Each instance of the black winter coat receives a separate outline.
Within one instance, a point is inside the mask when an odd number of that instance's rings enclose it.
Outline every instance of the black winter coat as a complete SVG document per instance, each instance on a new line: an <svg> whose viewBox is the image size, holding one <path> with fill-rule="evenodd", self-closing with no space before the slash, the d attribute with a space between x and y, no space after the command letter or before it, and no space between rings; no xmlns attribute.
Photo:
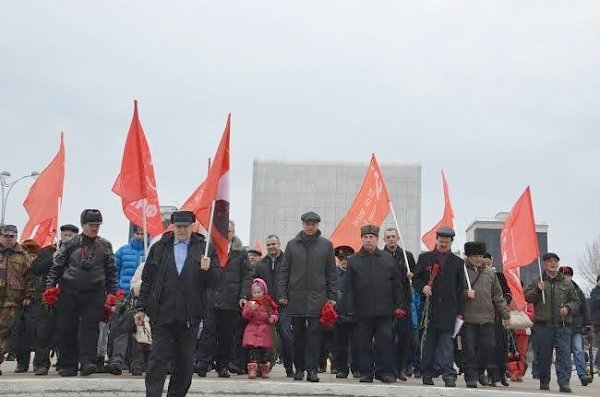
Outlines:
<svg viewBox="0 0 600 397"><path fill-rule="evenodd" d="M396 259L383 250L377 249L371 254L362 249L349 258L346 272L347 304L348 315L362 318L384 316L392 317L395 310L400 309L407 310L407 299L403 285L399 268Z"/></svg>
<svg viewBox="0 0 600 397"><path fill-rule="evenodd" d="M581 333L583 327L591 324L591 319L590 306L587 301L585 295L578 285L573 281L572 282L580 301L580 305L578 311L575 313L573 313L571 326L577 333Z"/></svg>
<svg viewBox="0 0 600 397"><path fill-rule="evenodd" d="M454 254L449 253L445 263L440 263L441 257L439 253L435 251L430 251L420 255L417 262L415 274L413 278L413 287L421 293L430 280L430 273L427 268L437 262L441 265L441 270L439 274L433 282L432 289L432 296L430 297L429 322L429 326L447 332L453 332L457 316L463 312L464 306L464 292L466 285L463 260Z"/></svg>
<svg viewBox="0 0 600 397"><path fill-rule="evenodd" d="M591 323L596 325L600 323L600 286L597 286L592 289L590 296L591 319Z"/></svg>
<svg viewBox="0 0 600 397"><path fill-rule="evenodd" d="M42 249L36 259L33 261L29 270L32 275L35 279L35 287L36 293L34 297L36 302L41 302L41 294L45 291L47 278L50 269L53 263L53 257L55 250L55 246L47 246Z"/></svg>
<svg viewBox="0 0 600 397"><path fill-rule="evenodd" d="M393 253L386 245L383 250L391 255L395 259L401 274L401 280L405 295L408 300L408 304L412 299L412 295L410 282L407 276L408 269L406 265L403 252L405 251L398 246ZM413 274L416 269L416 265L415 260L413 255L410 251L406 251L406 255L408 260L410 269Z"/></svg>
<svg viewBox="0 0 600 397"><path fill-rule="evenodd" d="M277 289L277 275L280 270L280 266L283 259L283 250L274 260L268 255L261 259L260 263L257 263L253 278L261 278L266 282L268 290L269 295L275 299L279 296Z"/></svg>
<svg viewBox="0 0 600 397"><path fill-rule="evenodd" d="M231 248L229 252L227 266L222 271L222 280L213 292L212 302L216 308L227 310L239 310L239 299L248 299L250 294L250 290L253 273L248 260L247 253L238 237L234 237L231 244Z"/></svg>
<svg viewBox="0 0 600 397"><path fill-rule="evenodd" d="M208 255L211 259L210 269L204 272L200 267L200 259L204 255L206 244L204 236L197 233L192 234L188 248L187 256L181 274L177 275L174 253L174 232L168 232L151 247L142 274L142 282L139 298L137 302L137 310L142 311L155 323L170 323L175 321L184 324L197 324L204 315L206 290L213 287L217 286L221 279L222 275L217 256L212 246L209 246Z"/></svg>
<svg viewBox="0 0 600 397"><path fill-rule="evenodd" d="M116 290L116 268L111 243L99 236L92 240L83 234L79 234L61 245L59 252L54 258L53 264L49 271L46 283L46 288L51 288L59 284L61 290L73 293L102 290L106 293L114 294Z"/></svg>
<svg viewBox="0 0 600 397"><path fill-rule="evenodd" d="M338 300L337 274L333 247L330 241L320 236L320 231L316 236L306 238L301 231L296 237L287 243L280 271L277 275L277 299L288 299L287 311L290 316L313 317L320 317L321 309L327 300Z"/></svg>

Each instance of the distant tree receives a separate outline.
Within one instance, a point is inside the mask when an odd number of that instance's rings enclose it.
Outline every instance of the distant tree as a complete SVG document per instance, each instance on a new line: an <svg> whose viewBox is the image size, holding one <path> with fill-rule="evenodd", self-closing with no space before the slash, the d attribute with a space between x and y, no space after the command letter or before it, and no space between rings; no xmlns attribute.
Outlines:
<svg viewBox="0 0 600 397"><path fill-rule="evenodd" d="M583 257L579 260L579 271L580 275L590 287L596 284L597 276L600 275L600 234L591 243L587 243Z"/></svg>

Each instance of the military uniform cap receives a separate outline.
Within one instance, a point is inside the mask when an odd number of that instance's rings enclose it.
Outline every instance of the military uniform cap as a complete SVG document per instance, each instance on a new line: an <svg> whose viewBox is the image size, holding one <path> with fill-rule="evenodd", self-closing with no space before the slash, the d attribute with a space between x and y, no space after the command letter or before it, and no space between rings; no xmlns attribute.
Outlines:
<svg viewBox="0 0 600 397"><path fill-rule="evenodd" d="M14 225L2 225L4 226L0 226L0 234L8 235L13 236L17 236L18 234L18 230L16 226Z"/></svg>
<svg viewBox="0 0 600 397"><path fill-rule="evenodd" d="M345 258L351 255L355 252L353 248L349 246L345 245L341 246L339 246L334 249L334 253L336 257L341 258Z"/></svg>

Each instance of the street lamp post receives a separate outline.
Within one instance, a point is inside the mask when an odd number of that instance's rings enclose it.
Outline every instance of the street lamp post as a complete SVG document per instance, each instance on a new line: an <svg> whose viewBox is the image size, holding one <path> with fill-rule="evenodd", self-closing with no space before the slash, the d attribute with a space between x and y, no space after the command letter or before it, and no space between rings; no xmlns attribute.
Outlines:
<svg viewBox="0 0 600 397"><path fill-rule="evenodd" d="M0 183L2 196L1 205L1 212L0 225L4 225L5 219L5 214L8 197L12 189L16 183L26 178L30 177L34 178L40 174L36 171L33 171L29 174L21 177L8 183L7 178L11 177L11 173L7 171L2 171L0 174Z"/></svg>

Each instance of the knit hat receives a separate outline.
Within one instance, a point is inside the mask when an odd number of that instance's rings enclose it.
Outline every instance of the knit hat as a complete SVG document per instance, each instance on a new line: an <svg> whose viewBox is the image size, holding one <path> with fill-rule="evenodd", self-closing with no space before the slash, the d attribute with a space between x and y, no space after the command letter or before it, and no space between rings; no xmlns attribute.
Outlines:
<svg viewBox="0 0 600 397"><path fill-rule="evenodd" d="M256 285L255 284L260 286L260 287L263 291L264 295L268 295L268 288L266 283L263 279L259 278L255 278L252 282L252 286Z"/></svg>

